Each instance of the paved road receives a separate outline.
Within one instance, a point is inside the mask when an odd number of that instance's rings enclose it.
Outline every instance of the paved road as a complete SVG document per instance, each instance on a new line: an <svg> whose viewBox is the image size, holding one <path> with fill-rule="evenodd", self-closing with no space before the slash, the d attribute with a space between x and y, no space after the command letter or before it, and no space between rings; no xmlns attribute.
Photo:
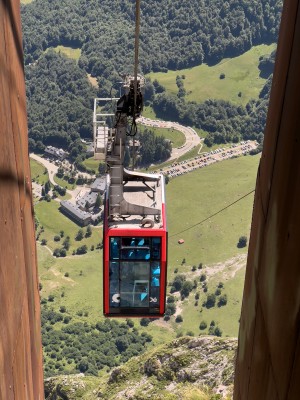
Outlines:
<svg viewBox="0 0 300 400"><path fill-rule="evenodd" d="M54 176L57 172L58 168L55 164L49 161L44 158L37 155L31 152L30 157L31 158L37 161L46 167L48 171L50 183L51 182L54 186L58 184L54 181ZM73 190L71 190L67 189L66 192L71 195L71 199L68 201L70 201L75 204L77 200L81 197L86 193L90 191L90 188L83 186L78 186ZM39 190L38 186L41 186L39 185L33 185L33 189L34 189L36 194L39 195Z"/></svg>
<svg viewBox="0 0 300 400"><path fill-rule="evenodd" d="M172 148L172 154L168 161L171 161L180 157L191 150L195 147L201 143L201 140L197 133L193 128L184 126L177 123L176 122L153 120L144 117L140 117L137 121L143 125L154 127L165 128L172 128L179 131L183 133L185 137L185 141L184 145L178 148Z"/></svg>
<svg viewBox="0 0 300 400"><path fill-rule="evenodd" d="M58 167L54 164L44 158L41 157L33 153L30 153L30 158L31 158L37 161L42 164L47 168L49 175L49 179L51 183L51 184L56 185L58 184L54 181L54 175L57 173Z"/></svg>

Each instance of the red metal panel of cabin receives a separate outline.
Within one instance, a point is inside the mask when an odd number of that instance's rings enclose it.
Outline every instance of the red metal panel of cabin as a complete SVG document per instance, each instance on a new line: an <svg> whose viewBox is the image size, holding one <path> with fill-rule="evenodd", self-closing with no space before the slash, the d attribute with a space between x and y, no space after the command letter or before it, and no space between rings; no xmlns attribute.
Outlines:
<svg viewBox="0 0 300 400"><path fill-rule="evenodd" d="M109 228L108 227L107 218L105 213L103 242L103 302L104 314L112 316L109 312L110 308L109 303L110 293L109 270L109 245L110 237L161 237L162 240L161 245L161 256L160 263L161 267L160 284L160 304L159 302L160 315L163 315L165 310L166 285L167 273L167 236L166 227L165 206L163 203L162 212L162 217L163 227L159 229L148 228L140 229ZM122 314L117 314L116 317L122 317ZM157 318L157 314L152 316ZM151 315L147 315L147 317L151 317Z"/></svg>

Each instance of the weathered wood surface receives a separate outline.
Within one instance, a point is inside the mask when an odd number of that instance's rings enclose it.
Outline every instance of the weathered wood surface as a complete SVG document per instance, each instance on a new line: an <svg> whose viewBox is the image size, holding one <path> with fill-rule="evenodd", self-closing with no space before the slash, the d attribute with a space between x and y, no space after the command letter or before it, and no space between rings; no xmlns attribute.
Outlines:
<svg viewBox="0 0 300 400"><path fill-rule="evenodd" d="M0 0L0 399L34 400L43 399L43 380L42 357L40 327L40 312L33 212L31 194L31 184L28 151L26 105L19 1L11 0Z"/></svg>
<svg viewBox="0 0 300 400"><path fill-rule="evenodd" d="M253 218L251 232L239 336L239 343L236 366L234 400L298 400L300 396L300 269L300 50L300 4L298 0L285 0L284 5L267 122L264 145L257 179Z"/></svg>

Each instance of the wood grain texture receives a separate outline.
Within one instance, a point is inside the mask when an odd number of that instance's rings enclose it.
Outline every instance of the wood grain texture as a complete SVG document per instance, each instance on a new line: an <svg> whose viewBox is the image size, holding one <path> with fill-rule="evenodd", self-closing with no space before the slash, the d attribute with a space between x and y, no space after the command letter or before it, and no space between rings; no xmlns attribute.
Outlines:
<svg viewBox="0 0 300 400"><path fill-rule="evenodd" d="M300 289L300 135L300 24L299 1L285 0L284 5L268 115L263 150L257 178L255 200L246 274L239 338L239 343L236 366L234 400L299 400L300 386L299 375Z"/></svg>
<svg viewBox="0 0 300 400"><path fill-rule="evenodd" d="M20 6L19 1L9 0L0 0L0 255L0 399L38 400L44 398L43 385L42 353L40 327L40 305L38 287L37 264L32 201L31 196L31 184L28 149L26 104L21 33Z"/></svg>

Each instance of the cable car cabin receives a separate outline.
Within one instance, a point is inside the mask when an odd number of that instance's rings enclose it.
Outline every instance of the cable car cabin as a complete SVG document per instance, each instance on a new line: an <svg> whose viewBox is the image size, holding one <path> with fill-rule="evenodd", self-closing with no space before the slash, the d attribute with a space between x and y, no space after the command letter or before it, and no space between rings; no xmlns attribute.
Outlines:
<svg viewBox="0 0 300 400"><path fill-rule="evenodd" d="M124 185L122 194L127 204L137 203L140 207L145 207L145 215L109 214L112 186L108 177L105 204L103 260L104 272L103 282L104 304L104 316L117 317L129 316L144 317L159 317L164 315L165 309L166 287L167 253L167 238L165 206L164 179L163 175L141 174L147 178L137 181L129 181ZM156 208L158 215L150 215L146 212L152 207ZM148 177L151 182L146 182Z"/></svg>

